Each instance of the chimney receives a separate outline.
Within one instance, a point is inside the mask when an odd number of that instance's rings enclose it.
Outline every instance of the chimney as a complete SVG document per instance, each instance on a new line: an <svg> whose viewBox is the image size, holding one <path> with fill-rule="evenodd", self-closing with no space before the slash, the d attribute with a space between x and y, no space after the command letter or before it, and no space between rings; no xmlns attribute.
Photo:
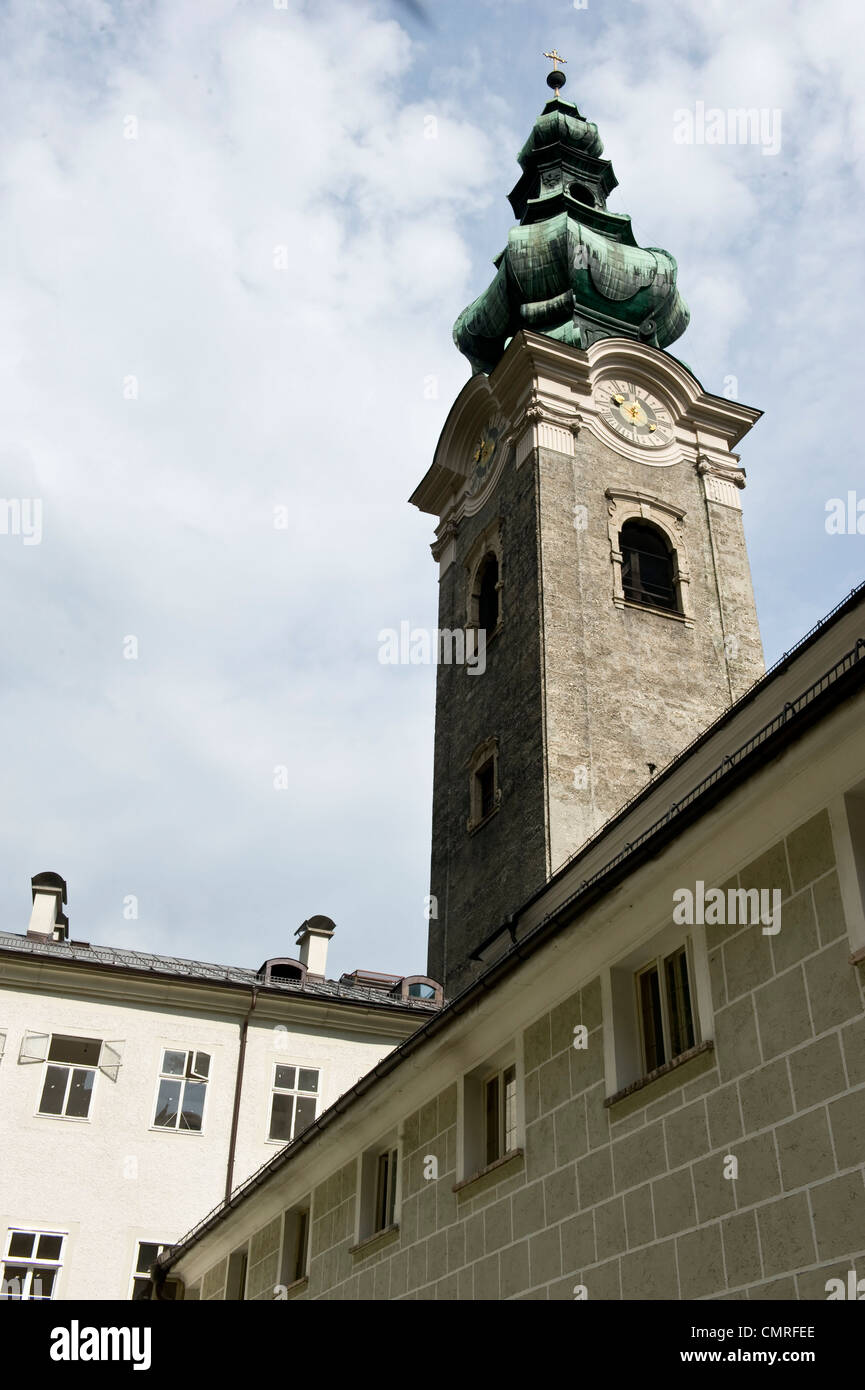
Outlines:
<svg viewBox="0 0 865 1390"><path fill-rule="evenodd" d="M299 960L307 969L308 977L325 979L326 966L329 942L335 930L335 923L327 916L317 915L304 922L297 930L295 934L299 950Z"/></svg>
<svg viewBox="0 0 865 1390"><path fill-rule="evenodd" d="M62 877L55 872L45 871L34 876L31 880L33 906L27 933L27 938L44 941L64 941L68 935L68 919L62 908L67 900L67 887Z"/></svg>

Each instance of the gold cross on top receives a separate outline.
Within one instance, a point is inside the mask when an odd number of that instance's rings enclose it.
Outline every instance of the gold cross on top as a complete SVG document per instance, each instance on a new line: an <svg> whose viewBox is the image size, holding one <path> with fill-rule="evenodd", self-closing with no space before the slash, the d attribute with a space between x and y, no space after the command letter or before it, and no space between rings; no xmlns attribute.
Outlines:
<svg viewBox="0 0 865 1390"><path fill-rule="evenodd" d="M543 56L553 61L554 71L558 71L558 63L565 63L567 60L557 53L556 47L549 52L545 52Z"/></svg>

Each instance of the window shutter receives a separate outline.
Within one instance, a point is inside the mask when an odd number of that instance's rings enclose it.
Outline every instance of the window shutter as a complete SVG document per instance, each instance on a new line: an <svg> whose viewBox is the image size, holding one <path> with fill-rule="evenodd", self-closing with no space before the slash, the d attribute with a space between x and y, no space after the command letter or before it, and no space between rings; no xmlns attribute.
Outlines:
<svg viewBox="0 0 865 1390"><path fill-rule="evenodd" d="M209 1054L197 1051L193 1055L190 1071L191 1076L204 1080L209 1079L210 1065L210 1058Z"/></svg>
<svg viewBox="0 0 865 1390"><path fill-rule="evenodd" d="M44 1034L29 1031L25 1031L20 1047L18 1059L19 1063L40 1063L46 1060L50 1041L50 1034Z"/></svg>
<svg viewBox="0 0 865 1390"><path fill-rule="evenodd" d="M99 1070L113 1081L117 1081L120 1067L122 1063L122 1050L124 1045L123 1041L113 1040L115 1041L103 1041L100 1053Z"/></svg>

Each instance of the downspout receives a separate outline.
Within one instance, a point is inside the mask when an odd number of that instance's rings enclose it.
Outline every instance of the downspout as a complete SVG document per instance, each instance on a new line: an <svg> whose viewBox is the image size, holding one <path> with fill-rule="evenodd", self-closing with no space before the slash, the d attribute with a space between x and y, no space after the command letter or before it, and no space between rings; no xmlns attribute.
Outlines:
<svg viewBox="0 0 865 1390"><path fill-rule="evenodd" d="M226 1175L225 1202L229 1200L232 1192L235 1163L235 1157L243 1076L249 1021L257 1003L258 991L257 987L253 985L250 1005L243 1022L241 1030L234 1096Z"/></svg>

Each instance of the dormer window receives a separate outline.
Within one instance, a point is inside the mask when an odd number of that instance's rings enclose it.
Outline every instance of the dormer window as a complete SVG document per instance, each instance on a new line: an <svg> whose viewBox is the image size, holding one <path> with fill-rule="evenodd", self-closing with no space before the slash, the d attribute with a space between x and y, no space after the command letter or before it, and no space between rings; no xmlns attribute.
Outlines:
<svg viewBox="0 0 865 1390"><path fill-rule="evenodd" d="M266 986L283 982L296 982L302 984L306 982L307 968L301 961L291 958L274 958L265 962L258 971L258 975Z"/></svg>
<svg viewBox="0 0 865 1390"><path fill-rule="evenodd" d="M272 980L291 980L302 981L304 972L301 967L289 964L280 964L273 966L268 977Z"/></svg>
<svg viewBox="0 0 865 1390"><path fill-rule="evenodd" d="M441 984L428 977L414 976L416 977L405 977L399 981L392 993L403 999L416 999L439 1003L442 1003L443 991Z"/></svg>
<svg viewBox="0 0 865 1390"><path fill-rule="evenodd" d="M424 982L416 982L408 986L407 993L408 997L423 999L435 999L436 995L436 991L435 987Z"/></svg>

